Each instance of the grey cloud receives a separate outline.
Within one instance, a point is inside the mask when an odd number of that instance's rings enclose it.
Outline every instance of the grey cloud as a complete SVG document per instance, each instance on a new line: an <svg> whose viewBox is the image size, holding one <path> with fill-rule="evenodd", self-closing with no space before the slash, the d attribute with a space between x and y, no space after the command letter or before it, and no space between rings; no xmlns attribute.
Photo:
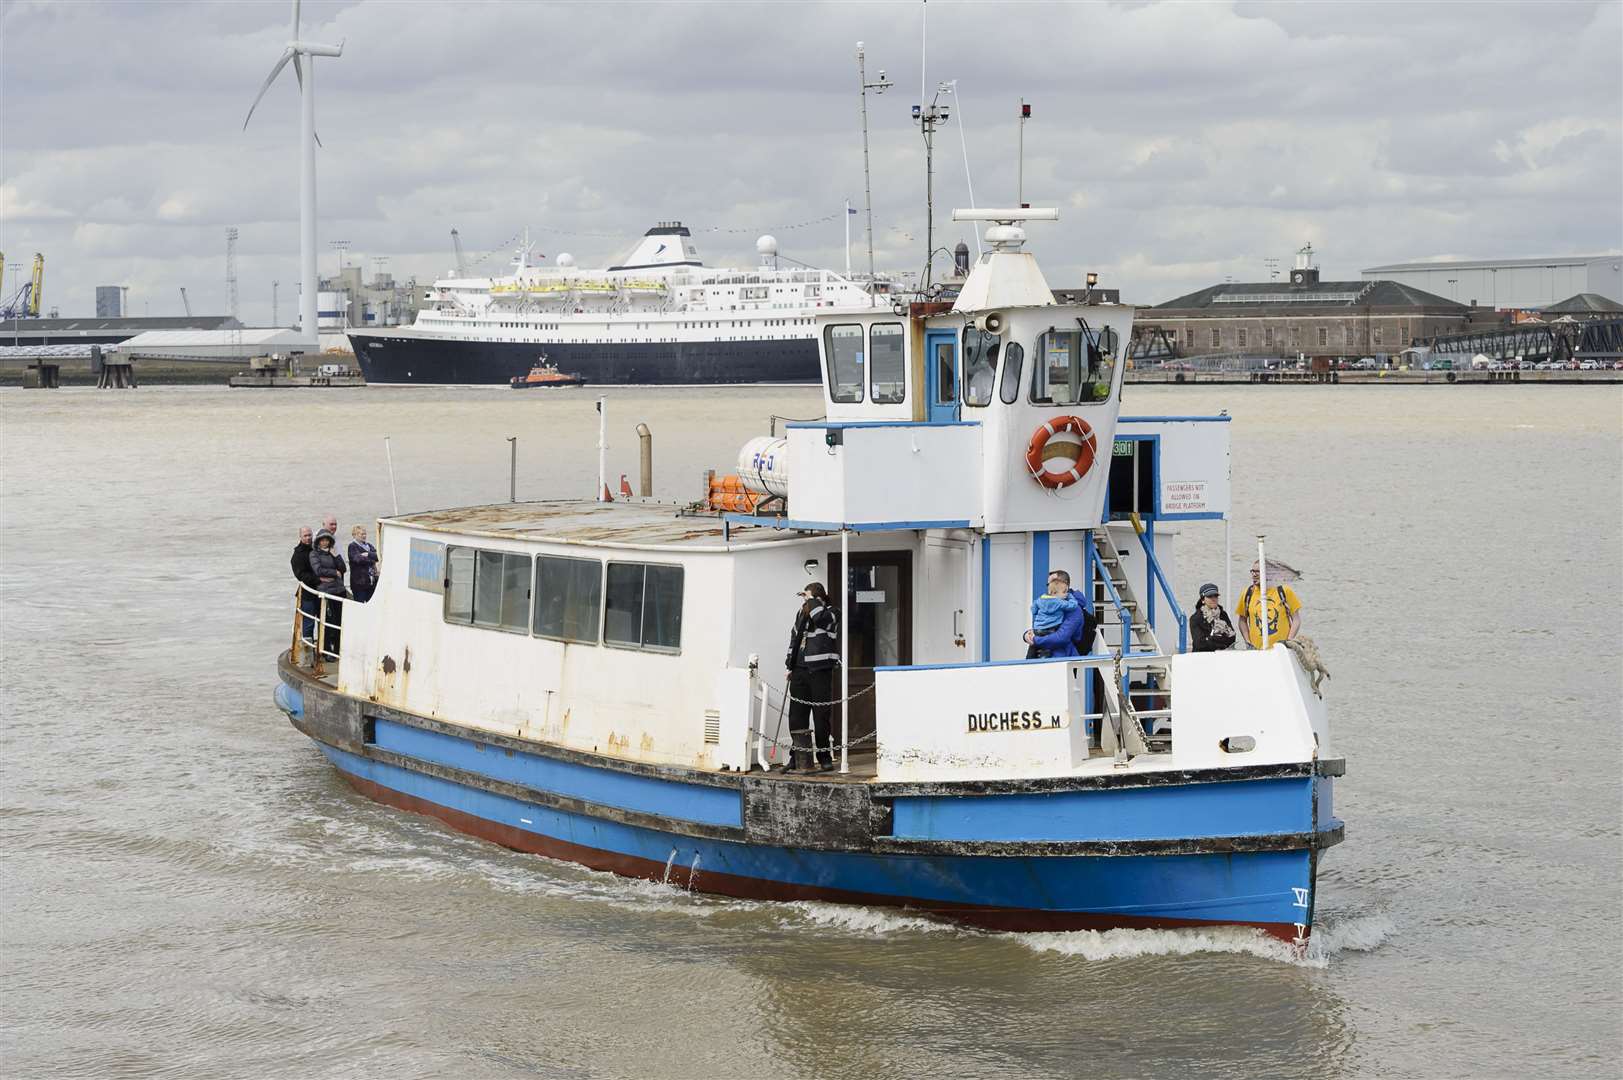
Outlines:
<svg viewBox="0 0 1623 1080"><path fill-rule="evenodd" d="M1014 198L1014 103L1022 94L1036 106L1026 139L1027 199L1061 205L1063 221L1029 230L1052 281L1073 281L1092 268L1139 301L1157 301L1228 276L1261 277L1263 256L1285 257L1308 238L1326 252L1326 273L1352 276L1360 266L1439 253L1511 256L1623 245L1623 80L1615 60L1622 7L1601 3L1460 6L1444 4L931 4L930 79L958 78L975 187L982 206ZM415 4L306 0L306 36L347 43L342 59L317 62L322 267L334 265L324 242L342 237L401 276L444 272L453 224L473 250L496 246L528 222L548 255L567 248L586 264L615 257L655 218L749 230L821 217L862 196L853 43L867 41L870 75L887 68L897 89L871 101L877 251L882 266L913 270L922 259L922 143L906 112L919 94L918 7L907 4ZM287 37L287 3L8 4L3 17L0 248L48 254L47 304L88 311L94 284L127 281L150 294L154 312L178 309L178 285L215 310L223 304L223 227L241 227L240 272L247 316L267 320L271 278L283 281L284 315L297 273L296 95L290 78L271 90L244 134L242 115ZM945 212L968 201L956 122L937 136L938 242L973 238ZM841 267L842 221L778 234L787 254ZM711 262L750 261L752 233L699 233Z"/></svg>

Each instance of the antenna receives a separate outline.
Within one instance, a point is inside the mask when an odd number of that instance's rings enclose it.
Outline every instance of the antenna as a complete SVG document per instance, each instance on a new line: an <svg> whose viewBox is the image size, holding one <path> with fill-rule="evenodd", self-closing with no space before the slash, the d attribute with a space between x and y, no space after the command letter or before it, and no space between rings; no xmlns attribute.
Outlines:
<svg viewBox="0 0 1623 1080"><path fill-rule="evenodd" d="M857 56L859 73L865 185L865 232L868 255L868 269L870 280L875 276L872 217L871 180L866 102L866 92L871 89L877 94L882 94L893 85L882 68L879 73L877 81L870 83L866 80L864 43L859 41L857 45Z"/></svg>
<svg viewBox="0 0 1623 1080"><path fill-rule="evenodd" d="M1031 106L1021 97L1017 129L1017 205L1022 207L1026 205L1023 198L1023 132L1025 123L1031 114Z"/></svg>
<svg viewBox="0 0 1623 1080"><path fill-rule="evenodd" d="M922 101L927 91L927 0L921 0L921 85L920 100Z"/></svg>
<svg viewBox="0 0 1623 1080"><path fill-rule="evenodd" d="M273 280L272 318L271 325L274 327L279 327L279 280Z"/></svg>
<svg viewBox="0 0 1623 1080"><path fill-rule="evenodd" d="M954 79L949 82L954 97L957 101L960 137L966 180L971 208L976 206L967 152L967 142L965 131L961 95L959 89L958 80ZM983 254L979 232L977 229L975 233L977 256Z"/></svg>
<svg viewBox="0 0 1623 1080"><path fill-rule="evenodd" d="M238 295L238 282L236 266L236 251L239 232L236 227L228 227L226 234L226 273L227 313L235 320L239 315ZM188 303L187 314L191 315Z"/></svg>
<svg viewBox="0 0 1623 1080"><path fill-rule="evenodd" d="M927 217L926 240L926 259L922 285L927 294L929 288L934 253L933 236L933 139L936 125L949 119L949 107L938 103L941 93L951 91L947 84L940 85L935 96L928 105L915 105L912 111L914 119L920 123L926 149L926 205Z"/></svg>

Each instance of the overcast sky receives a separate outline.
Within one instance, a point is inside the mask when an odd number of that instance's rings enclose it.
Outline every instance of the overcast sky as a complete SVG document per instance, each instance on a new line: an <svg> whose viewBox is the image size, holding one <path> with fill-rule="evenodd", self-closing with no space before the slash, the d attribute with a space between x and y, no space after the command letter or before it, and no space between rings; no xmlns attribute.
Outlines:
<svg viewBox="0 0 1623 1080"><path fill-rule="evenodd" d="M1094 269L1129 302L1152 303L1226 279L1267 280L1265 263L1312 241L1326 278L1356 278L1361 267L1433 256L1494 257L1586 253L1623 248L1623 6L1616 2L958 4L929 2L928 84L958 80L957 114L937 139L938 219L968 201L959 118L979 204L1014 201L1016 101L1023 95L1035 108L1025 136L1027 202L1060 207L1061 221L1027 228L1052 284L1072 284ZM317 61L319 240L323 273L337 266L329 240L351 240L351 260L383 256L396 277L444 274L454 225L471 253L495 248L528 224L547 257L569 250L582 266L606 265L654 221L676 217L693 227L702 258L714 265L752 262L755 236L772 230L785 254L836 269L844 266L842 200L862 206L863 181L854 43L866 41L870 79L883 67L897 86L870 103L876 257L881 269L917 269L923 257L923 150L908 110L921 96L919 3L490 3L306 0L304 36L345 45L343 58ZM288 69L243 132L245 109L289 37L289 0L217 3L4 2L0 28L0 245L9 264L46 254L46 304L68 315L93 314L96 284L129 284L132 314L178 314L183 284L199 312L223 312L225 228L238 226L241 314L250 324L270 321L272 279L281 280L283 322L297 317L298 97ZM853 261L863 264L860 217L853 219ZM947 222L938 243L974 238Z"/></svg>

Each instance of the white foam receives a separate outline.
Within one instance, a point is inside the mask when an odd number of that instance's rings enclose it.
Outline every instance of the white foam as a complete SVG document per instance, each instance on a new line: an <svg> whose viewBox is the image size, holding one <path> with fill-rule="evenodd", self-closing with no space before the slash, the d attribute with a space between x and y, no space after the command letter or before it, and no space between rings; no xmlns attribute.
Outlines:
<svg viewBox="0 0 1623 1080"><path fill-rule="evenodd" d="M1035 951L1082 957L1093 962L1151 956L1177 956L1213 953L1248 955L1272 961L1313 968L1326 968L1333 957L1345 951L1362 952L1374 950L1396 930L1390 917L1382 913L1320 919L1305 949L1253 928L1216 926L1207 928L1150 929L1127 929L1006 935Z"/></svg>
<svg viewBox="0 0 1623 1080"><path fill-rule="evenodd" d="M883 936L903 932L962 933L963 928L944 922L906 913L902 910L812 901L787 902L781 906L798 920L808 922L817 927Z"/></svg>

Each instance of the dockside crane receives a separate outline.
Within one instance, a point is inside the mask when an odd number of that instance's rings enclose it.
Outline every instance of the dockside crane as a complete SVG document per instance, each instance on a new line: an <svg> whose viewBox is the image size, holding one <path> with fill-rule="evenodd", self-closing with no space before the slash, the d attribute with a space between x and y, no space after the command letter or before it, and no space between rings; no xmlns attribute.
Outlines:
<svg viewBox="0 0 1623 1080"><path fill-rule="evenodd" d="M38 318L41 312L44 268L44 254L35 253L31 278L0 303L0 319ZM0 253L0 273L5 266L3 253Z"/></svg>
<svg viewBox="0 0 1623 1080"><path fill-rule="evenodd" d="M467 269L465 256L458 230L453 227L451 234L454 253L456 274L458 278L466 277Z"/></svg>

